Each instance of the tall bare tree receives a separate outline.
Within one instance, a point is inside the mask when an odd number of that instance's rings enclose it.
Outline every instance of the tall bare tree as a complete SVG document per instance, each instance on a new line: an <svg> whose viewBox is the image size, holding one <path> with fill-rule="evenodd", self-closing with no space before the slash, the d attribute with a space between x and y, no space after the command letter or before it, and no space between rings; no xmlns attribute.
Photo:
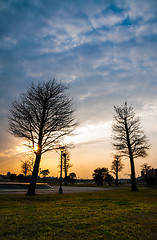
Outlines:
<svg viewBox="0 0 157 240"><path fill-rule="evenodd" d="M147 156L147 150L148 150L150 146L148 142L147 138L144 132L141 127L141 121L139 117L136 117L132 106L128 106L127 102L125 102L124 106L114 106L115 113L114 118L115 122L113 125L113 130L114 134L113 139L114 140L113 144L114 148L120 152L121 156L129 157L130 159L131 171L131 175L132 191L138 191L137 185L136 183L135 174L134 159L137 158L141 157L143 158Z"/></svg>
<svg viewBox="0 0 157 240"><path fill-rule="evenodd" d="M41 155L46 152L53 150L65 135L69 135L73 130L76 124L74 117L75 108L73 107L72 100L69 96L67 92L67 88L64 84L56 82L56 80L54 79L45 82L39 83L36 85L32 84L28 89L26 93L23 93L18 101L13 102L12 107L10 111L9 121L10 125L10 131L14 136L23 138L28 140L28 146L34 150L36 157L31 180L28 191L27 190L27 195L34 195L35 193L36 182L38 174Z"/></svg>
<svg viewBox="0 0 157 240"><path fill-rule="evenodd" d="M118 186L118 176L119 172L121 172L123 168L123 165L122 160L120 155L116 154L115 153L114 158L112 162L111 169L113 173L114 175L115 173L116 179L116 186Z"/></svg>

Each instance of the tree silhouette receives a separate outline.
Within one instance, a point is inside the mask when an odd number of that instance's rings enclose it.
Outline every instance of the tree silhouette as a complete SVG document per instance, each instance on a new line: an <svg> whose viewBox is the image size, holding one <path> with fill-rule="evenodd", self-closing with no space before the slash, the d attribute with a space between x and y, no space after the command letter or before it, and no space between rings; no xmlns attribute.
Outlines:
<svg viewBox="0 0 157 240"><path fill-rule="evenodd" d="M23 173L26 179L27 174L30 172L31 172L31 166L32 168L31 163L29 160L22 161L21 159L22 165L21 163L22 175Z"/></svg>
<svg viewBox="0 0 157 240"><path fill-rule="evenodd" d="M145 163L141 165L141 175L145 183L146 181L147 183L147 187L148 185L148 180L147 182L148 178L147 180L147 174L150 169L151 171L151 166L150 166L146 163Z"/></svg>
<svg viewBox="0 0 157 240"><path fill-rule="evenodd" d="M123 167L122 160L121 161L121 156L116 154L114 156L114 160L112 162L111 169L113 173L114 175L115 173L116 179L116 186L118 186L118 173L122 171Z"/></svg>
<svg viewBox="0 0 157 240"><path fill-rule="evenodd" d="M107 172L105 176L105 179L104 179L109 185L109 187L114 180L113 176L108 172Z"/></svg>
<svg viewBox="0 0 157 240"><path fill-rule="evenodd" d="M97 183L97 185L103 185L103 183L105 179L106 175L108 172L108 168L99 168L95 169L92 175L95 183Z"/></svg>
<svg viewBox="0 0 157 240"><path fill-rule="evenodd" d="M14 136L23 138L28 140L28 147L34 150L36 157L31 180L27 193L27 195L34 195L41 157L43 153L53 150L65 135L69 135L73 130L76 125L73 114L75 110L72 104L72 100L67 93L67 87L61 83L57 83L55 79L40 83L36 85L32 84L28 89L26 93L23 93L18 101L14 101L12 105L12 109L10 111L9 121L10 125L10 131Z"/></svg>
<svg viewBox="0 0 157 240"><path fill-rule="evenodd" d="M121 156L129 157L130 159L131 171L131 175L132 191L138 191L137 185L136 183L135 174L134 159L139 157L143 158L147 156L147 150L148 150L150 146L148 143L147 137L146 136L140 125L140 118L135 116L132 105L128 106L126 101L124 105L124 106L114 106L115 114L114 116L115 122L113 125L113 130L114 134L113 141L114 139L113 145L116 150L120 152Z"/></svg>
<svg viewBox="0 0 157 240"><path fill-rule="evenodd" d="M147 163L145 163L141 165L141 172L145 175L147 175L148 171L151 169L151 165L150 167Z"/></svg>
<svg viewBox="0 0 157 240"><path fill-rule="evenodd" d="M71 183L73 184L75 182L76 174L73 172L69 174L70 182Z"/></svg>
<svg viewBox="0 0 157 240"><path fill-rule="evenodd" d="M46 176L48 176L50 172L49 169L44 169L46 170L42 170L41 169L40 174L43 175L44 181L45 184Z"/></svg>
<svg viewBox="0 0 157 240"><path fill-rule="evenodd" d="M65 145L62 155L62 159L63 163L62 164L63 170L65 174L65 178L64 179L65 185L67 185L68 179L68 172L69 168L73 167L72 166L72 164L70 164L70 155L68 150ZM61 161L58 166L60 169L61 167Z"/></svg>

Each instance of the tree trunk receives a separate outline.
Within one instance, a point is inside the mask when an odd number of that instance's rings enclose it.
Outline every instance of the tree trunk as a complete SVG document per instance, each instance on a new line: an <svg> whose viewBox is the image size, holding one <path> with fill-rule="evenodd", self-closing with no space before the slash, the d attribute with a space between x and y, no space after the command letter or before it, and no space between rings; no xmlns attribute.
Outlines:
<svg viewBox="0 0 157 240"><path fill-rule="evenodd" d="M118 171L116 171L116 188L118 185Z"/></svg>
<svg viewBox="0 0 157 240"><path fill-rule="evenodd" d="M65 173L65 185L67 185L67 168L66 157L66 153L64 157L64 161Z"/></svg>
<svg viewBox="0 0 157 240"><path fill-rule="evenodd" d="M134 191L138 191L138 190L135 177L135 173L134 162L132 154L130 157L131 172L131 179L132 189L130 190Z"/></svg>
<svg viewBox="0 0 157 240"><path fill-rule="evenodd" d="M128 147L130 160L131 170L131 182L132 188L131 186L131 191L138 191L138 190L135 177L135 171L134 162L132 150L131 146L130 141L128 130L127 122L125 118L125 126L126 130L127 140Z"/></svg>
<svg viewBox="0 0 157 240"><path fill-rule="evenodd" d="M118 163L116 161L116 188L118 185Z"/></svg>
<svg viewBox="0 0 157 240"><path fill-rule="evenodd" d="M36 183L38 175L40 161L41 157L41 153L39 154L38 155L37 153L35 162L32 175L30 184L26 195L29 196L33 196L35 195Z"/></svg>
<svg viewBox="0 0 157 240"><path fill-rule="evenodd" d="M39 166L41 157L42 149L41 150L43 135L44 122L46 107L46 102L45 100L44 104L42 116L41 121L39 133L39 135L38 148L36 154L36 158L34 166L32 175L31 180L27 193L27 195L34 196L35 194L36 183L38 175L39 170Z"/></svg>

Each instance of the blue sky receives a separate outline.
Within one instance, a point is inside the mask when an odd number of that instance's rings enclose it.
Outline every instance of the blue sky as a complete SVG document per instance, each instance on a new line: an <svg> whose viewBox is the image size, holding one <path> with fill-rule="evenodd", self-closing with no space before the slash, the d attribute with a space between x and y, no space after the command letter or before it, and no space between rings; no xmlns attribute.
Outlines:
<svg viewBox="0 0 157 240"><path fill-rule="evenodd" d="M78 110L76 114L80 125L73 140L76 144L76 148L72 150L71 157L74 166L73 170L77 172L80 177L91 176L91 172L97 167L110 167L112 159L111 128L113 117L113 105L123 104L126 100L133 105L135 111L142 119L142 124L152 145L148 159L144 160L140 159L136 164L138 174L140 170L140 165L147 160L152 167L157 167L156 162L157 151L155 146L157 137L157 127L156 123L157 113L157 0L118 0L112 1L108 0L59 0L19 0L0 0L0 103L0 163L3 174L7 169L16 172L22 156L20 149L19 141L8 133L8 124L7 115L12 102L21 92L26 90L30 83L55 78L70 86L70 93ZM44 161L43 167L49 166L53 176L58 174L54 170L57 164L54 160ZM124 172L129 173L129 162L125 160L126 168ZM52 154L49 158L56 159Z"/></svg>

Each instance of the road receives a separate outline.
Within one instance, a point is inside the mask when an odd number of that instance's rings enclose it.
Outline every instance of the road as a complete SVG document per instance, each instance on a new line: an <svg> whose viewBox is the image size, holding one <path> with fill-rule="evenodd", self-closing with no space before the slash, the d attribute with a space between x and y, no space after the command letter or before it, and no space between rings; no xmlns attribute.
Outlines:
<svg viewBox="0 0 157 240"><path fill-rule="evenodd" d="M71 193L77 193L94 192L101 191L110 190L112 189L113 191L113 188L107 188L91 187L83 187L67 186L63 186L63 192L64 194ZM12 188L14 189L0 189L0 194L26 194L27 190L28 189L22 189L14 188L16 189ZM59 189L59 186L54 186L54 187L46 189L36 189L36 194L57 194Z"/></svg>

